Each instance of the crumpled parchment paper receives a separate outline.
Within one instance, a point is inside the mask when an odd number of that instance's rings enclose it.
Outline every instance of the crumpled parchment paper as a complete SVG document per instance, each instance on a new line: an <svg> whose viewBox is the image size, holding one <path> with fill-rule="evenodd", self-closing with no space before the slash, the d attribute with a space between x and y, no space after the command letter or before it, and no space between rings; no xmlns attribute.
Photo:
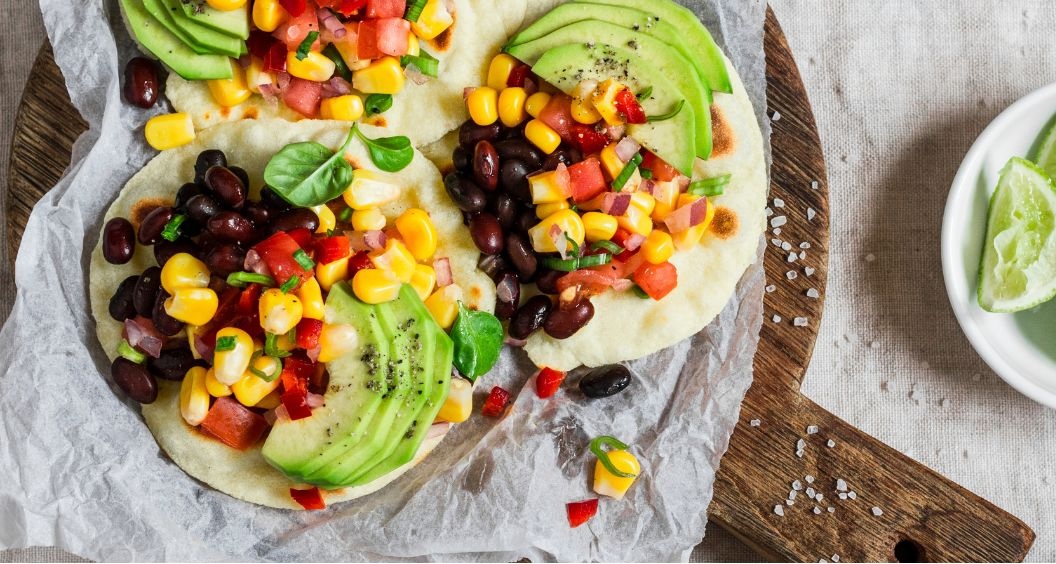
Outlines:
<svg viewBox="0 0 1056 564"><path fill-rule="evenodd" d="M87 297L88 264L104 211L126 180L154 154L141 138L147 114L120 101L120 68L135 52L114 0L40 0L46 26L73 101L91 128L76 144L68 174L34 207L16 262L17 301L0 339L0 549L49 544L97 560L517 560L684 560L703 535L715 475L749 384L761 321L764 278L760 260L746 272L732 300L718 318L693 339L629 365L636 377L629 391L602 401L585 401L572 391L538 402L529 376L534 369L520 351L505 349L499 366L478 385L478 396L498 384L518 394L511 415L500 421L479 417L457 427L431 457L382 492L320 512L282 512L241 502L193 481L161 453L134 405L119 396L109 377L109 363L96 340ZM757 0L685 1L704 19L744 77L767 138L762 28L766 4ZM599 514L584 527L569 529L565 514L566 502L590 498L594 459L586 448L591 437L612 434L631 444L642 462L643 475L622 502L602 498Z"/></svg>

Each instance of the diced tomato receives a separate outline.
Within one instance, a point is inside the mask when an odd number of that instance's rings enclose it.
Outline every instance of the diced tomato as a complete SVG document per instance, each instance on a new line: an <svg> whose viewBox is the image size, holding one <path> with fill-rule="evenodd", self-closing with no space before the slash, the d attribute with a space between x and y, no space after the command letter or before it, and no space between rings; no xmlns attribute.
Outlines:
<svg viewBox="0 0 1056 564"><path fill-rule="evenodd" d="M297 420L311 417L312 414L311 409L307 402L307 390L294 390L285 393L280 396L280 400L282 404L286 409L289 416L290 420Z"/></svg>
<svg viewBox="0 0 1056 564"><path fill-rule="evenodd" d="M364 20L359 23L357 37L357 55L360 60L376 59L381 57L385 54L380 50L378 43L378 24L377 20Z"/></svg>
<svg viewBox="0 0 1056 564"><path fill-rule="evenodd" d="M262 286L259 284L249 284L240 294L237 310L240 315L248 315L258 310L258 301L262 292Z"/></svg>
<svg viewBox="0 0 1056 564"><path fill-rule="evenodd" d="M296 241L297 245L303 249L307 249L311 248L312 232L306 228L297 228L285 232Z"/></svg>
<svg viewBox="0 0 1056 564"><path fill-rule="evenodd" d="M407 54L409 45L409 36L411 32L410 22L400 17L390 17L376 20L377 26L377 49L384 54L392 56L401 56Z"/></svg>
<svg viewBox="0 0 1056 564"><path fill-rule="evenodd" d="M298 16L292 17L277 28L273 34L279 41L283 42L289 51L296 51L311 31L319 32L320 28L317 15L315 9L306 10ZM313 45L313 49L317 49L321 46L318 38Z"/></svg>
<svg viewBox="0 0 1056 564"><path fill-rule="evenodd" d="M567 168L570 178L572 198L577 204L590 199L605 191L608 187L600 162L597 158L590 157Z"/></svg>
<svg viewBox="0 0 1056 564"><path fill-rule="evenodd" d="M367 7L367 0L315 0L320 8L329 8L339 13L344 16L350 16L357 12Z"/></svg>
<svg viewBox="0 0 1056 564"><path fill-rule="evenodd" d="M593 154L600 152L609 142L608 137L603 133L596 130L594 126L583 124L577 122L571 125L571 138L570 143L577 147L585 155Z"/></svg>
<svg viewBox="0 0 1056 564"><path fill-rule="evenodd" d="M627 123L632 124L645 124L648 120L643 108L632 91L625 89L617 94L614 100L614 104L616 108L625 118Z"/></svg>
<svg viewBox="0 0 1056 564"><path fill-rule="evenodd" d="M286 392L293 392L298 391L307 393L308 387L308 383L312 377L315 369L315 364L308 359L297 356L290 356L283 360L283 369L281 373L281 379L283 387Z"/></svg>
<svg viewBox="0 0 1056 564"><path fill-rule="evenodd" d="M552 396L556 393L566 376L565 372L555 370L545 366L539 373L536 380L536 390L539 398L548 398Z"/></svg>
<svg viewBox="0 0 1056 564"><path fill-rule="evenodd" d="M632 275L632 280L654 300L660 300L673 290L677 285L677 268L669 262L656 265L645 262Z"/></svg>
<svg viewBox="0 0 1056 564"><path fill-rule="evenodd" d="M366 17L370 19L393 18L402 18L406 10L406 0L366 0Z"/></svg>
<svg viewBox="0 0 1056 564"><path fill-rule="evenodd" d="M279 0L280 5L292 16L295 17L302 15L306 11L307 5L307 0Z"/></svg>
<svg viewBox="0 0 1056 564"><path fill-rule="evenodd" d="M271 273L277 284L281 286L294 276L298 276L302 282L312 275L311 271L306 271L296 260L293 255L302 248L292 236L285 232L278 232L253 247L260 256Z"/></svg>
<svg viewBox="0 0 1056 564"><path fill-rule="evenodd" d="M348 269L348 278L351 279L355 274L361 270L369 269L374 267L373 263L369 255L366 251L361 251L352 257L349 262Z"/></svg>
<svg viewBox="0 0 1056 564"><path fill-rule="evenodd" d="M326 505L318 486L305 490L293 488L290 489L290 494L293 499L306 510L320 510L325 509Z"/></svg>
<svg viewBox="0 0 1056 564"><path fill-rule="evenodd" d="M315 255L315 262L318 264L327 264L343 258L347 257L351 254L350 247L350 242L347 236L340 235L323 238L314 241Z"/></svg>
<svg viewBox="0 0 1056 564"><path fill-rule="evenodd" d="M283 100L286 105L306 117L313 118L318 114L319 109L322 98L322 83L302 79L292 76L289 85L283 94Z"/></svg>
<svg viewBox="0 0 1056 564"><path fill-rule="evenodd" d="M609 288L619 279L611 268L604 270L582 269L571 272L558 279L557 286L559 293L570 287L579 287L578 295L587 296L597 295L603 292Z"/></svg>
<svg viewBox="0 0 1056 564"><path fill-rule="evenodd" d="M592 499L576 502L571 502L566 505L567 516L571 528L575 528L585 523L597 514L598 508L598 499Z"/></svg>
<svg viewBox="0 0 1056 564"><path fill-rule="evenodd" d="M507 87L525 87L526 78L529 76L531 69L530 65L521 63L512 70L507 80Z"/></svg>
<svg viewBox="0 0 1056 564"><path fill-rule="evenodd" d="M494 386L483 404L481 413L485 416L492 417L500 417L505 411L510 399L510 393L498 386Z"/></svg>
<svg viewBox="0 0 1056 564"><path fill-rule="evenodd" d="M297 346L306 350L312 350L319 346L319 338L323 325L322 321L303 317L296 327Z"/></svg>
<svg viewBox="0 0 1056 564"><path fill-rule="evenodd" d="M543 109L538 117L539 120L546 124L559 134L562 139L567 142L573 142L572 133L572 127L576 122L572 119L571 108L572 98L564 94L557 94L552 97L550 101Z"/></svg>
<svg viewBox="0 0 1056 564"><path fill-rule="evenodd" d="M680 173L673 167L661 159L653 153L644 149L641 153L643 157L643 161L641 167L651 171L653 175L653 179L660 181L669 181L675 179Z"/></svg>
<svg viewBox="0 0 1056 564"><path fill-rule="evenodd" d="M267 421L260 415L250 410L231 397L221 397L216 399L213 405L200 425L201 429L230 447L239 450L244 450L254 445L268 428Z"/></svg>

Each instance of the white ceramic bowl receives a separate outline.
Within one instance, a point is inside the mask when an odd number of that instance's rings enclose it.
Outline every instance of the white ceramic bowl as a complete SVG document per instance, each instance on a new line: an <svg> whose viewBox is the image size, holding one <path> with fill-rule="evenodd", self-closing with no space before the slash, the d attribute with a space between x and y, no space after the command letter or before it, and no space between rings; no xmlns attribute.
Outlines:
<svg viewBox="0 0 1056 564"><path fill-rule="evenodd" d="M1056 114L1056 83L1022 98L999 115L976 140L961 165L950 190L944 215L941 238L943 273L951 304L962 329L975 349L990 367L1011 386L1032 399L1051 408L1056 408L1056 299L1035 309L1015 314L998 314L986 312L978 304L976 296L980 256L982 251L989 200L996 186L1000 172L1010 157L1027 155L1038 136Z"/></svg>

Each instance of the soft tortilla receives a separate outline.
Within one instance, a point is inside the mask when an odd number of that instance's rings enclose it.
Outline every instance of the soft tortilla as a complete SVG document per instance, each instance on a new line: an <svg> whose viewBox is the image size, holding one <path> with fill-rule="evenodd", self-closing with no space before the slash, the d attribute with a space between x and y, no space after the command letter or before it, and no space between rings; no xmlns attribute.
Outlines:
<svg viewBox="0 0 1056 564"><path fill-rule="evenodd" d="M735 222L723 221L731 216L719 216L700 244L688 251L677 251L671 261L678 269L678 287L660 301L640 299L631 292L606 292L591 299L596 313L585 327L568 339L556 340L539 331L529 338L525 348L534 364L566 371L581 366L598 366L639 358L673 345L699 332L725 307L743 273L755 260L760 237L765 229L765 210L768 184L762 137L751 102L735 69L727 59L734 94L716 93L713 108L715 147L712 157L706 161L696 159L694 177L705 178L733 174L724 193L713 200L716 205L734 212Z"/></svg>
<svg viewBox="0 0 1056 564"><path fill-rule="evenodd" d="M347 135L346 122L306 121L294 125L280 120L253 120L229 124L204 131L195 143L159 154L126 184L108 211L103 222L117 216L136 218L137 207L149 208L171 201L179 187L194 175L193 167L197 154L208 147L224 150L232 165L246 168L255 191L261 187L263 169L271 156L288 143L313 140L336 150ZM301 509L288 495L293 483L264 461L258 447L241 453L202 435L183 421L178 406L179 383L161 381L158 401L142 408L143 417L162 449L188 474L231 496L255 503L278 508ZM393 177L405 183L401 200L382 209L390 220L411 206L429 211L439 233L437 257L449 256L455 282L462 286L467 306L489 311L494 308L495 288L490 279L476 269L478 252L462 223L461 213L450 202L443 188L439 171L418 152L412 164ZM138 246L133 260L124 265L110 265L103 257L100 245L93 252L90 274L92 312L96 320L98 338L109 357L115 358L123 327L108 315L108 302L117 285L128 276L136 275L155 263L151 247ZM443 435L425 441L414 460L386 476L361 487L322 492L328 504L358 498L378 490L423 459L442 439ZM356 142L345 156L358 167L374 168L362 144ZM373 138L384 133L369 126L362 129Z"/></svg>
<svg viewBox="0 0 1056 564"><path fill-rule="evenodd" d="M364 122L385 128L385 135L407 135L415 146L432 143L468 119L463 97L465 87L482 83L492 56L496 55L506 39L506 27L503 21L505 6L500 11L493 3L482 0L455 0L455 22L452 28L431 41L423 42L422 47L440 60L439 77L419 85L408 79L404 90L394 96L393 107L380 116L365 118ZM224 108L215 103L204 81L188 81L171 72L166 85L166 95L176 110L190 114L195 126L199 130L222 122L246 119L279 118L291 121L305 120L302 115L277 102L268 103L258 94L234 108Z"/></svg>

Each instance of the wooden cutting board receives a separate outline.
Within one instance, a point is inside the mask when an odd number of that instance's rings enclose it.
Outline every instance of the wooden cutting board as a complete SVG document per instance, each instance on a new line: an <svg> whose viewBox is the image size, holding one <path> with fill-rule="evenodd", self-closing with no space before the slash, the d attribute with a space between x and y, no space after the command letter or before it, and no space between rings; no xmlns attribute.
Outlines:
<svg viewBox="0 0 1056 564"><path fill-rule="evenodd" d="M771 190L774 226L785 220L778 235L768 230L764 264L773 291L764 295L765 317L755 364L754 383L744 401L739 422L719 471L709 517L772 560L815 561L822 559L850 561L1022 561L1034 540L1034 532L1017 518L869 436L816 405L799 391L819 330L824 301L829 240L828 188L824 160L811 106L786 39L773 12L768 10L765 31L769 109L773 124ZM13 258L31 208L59 179L69 163L73 142L88 127L73 108L48 44L42 47L28 81L14 130L8 188L8 234ZM797 479L800 487L791 506L785 503ZM771 238L790 243L790 250L772 244ZM790 252L806 254L789 262ZM809 499L807 493L821 494L822 500ZM796 317L807 325L796 326Z"/></svg>

